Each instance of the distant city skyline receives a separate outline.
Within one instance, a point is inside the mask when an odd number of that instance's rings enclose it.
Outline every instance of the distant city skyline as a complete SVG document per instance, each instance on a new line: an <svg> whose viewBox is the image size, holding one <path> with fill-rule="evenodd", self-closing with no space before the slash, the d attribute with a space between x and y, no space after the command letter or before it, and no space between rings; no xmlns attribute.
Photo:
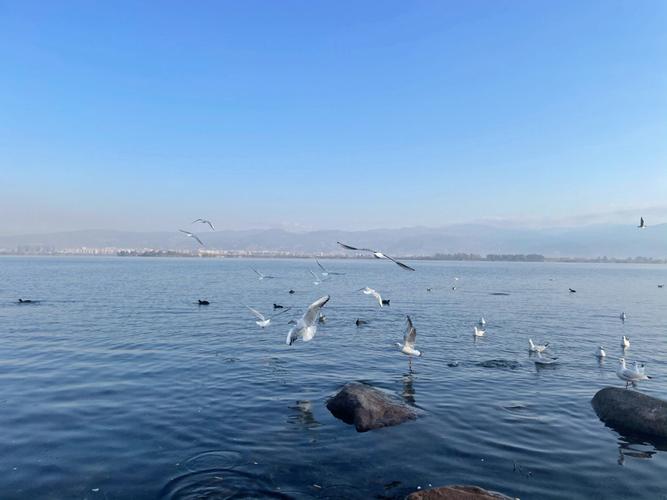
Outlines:
<svg viewBox="0 0 667 500"><path fill-rule="evenodd" d="M116 2L110 4L23 2L4 3L0 20L0 108L0 236L88 229L163 231L185 228L197 217L211 218L219 229L278 228L297 230L394 228L480 222L530 227L577 226L598 223L634 224L641 214L649 224L667 222L667 65L663 62L667 53L667 3L658 1L520 2L508 4L489 1L467 2L200 2L196 4Z"/></svg>

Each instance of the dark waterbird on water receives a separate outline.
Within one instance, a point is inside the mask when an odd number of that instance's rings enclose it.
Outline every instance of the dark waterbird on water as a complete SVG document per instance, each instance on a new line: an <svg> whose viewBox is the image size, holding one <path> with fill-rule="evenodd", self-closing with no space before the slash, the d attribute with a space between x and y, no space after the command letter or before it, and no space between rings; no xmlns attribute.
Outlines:
<svg viewBox="0 0 667 500"><path fill-rule="evenodd" d="M357 318L355 322L356 326L358 327L364 325L368 323L367 321Z"/></svg>
<svg viewBox="0 0 667 500"><path fill-rule="evenodd" d="M273 309L282 309L285 307L276 303L273 303Z"/></svg>
<svg viewBox="0 0 667 500"><path fill-rule="evenodd" d="M569 292L572 293L576 293L576 290L571 288L569 288Z"/></svg>
<svg viewBox="0 0 667 500"><path fill-rule="evenodd" d="M198 301L198 305L208 305L211 303L207 300L205 300L199 299Z"/></svg>
<svg viewBox="0 0 667 500"><path fill-rule="evenodd" d="M647 227L643 218L644 217L640 217L640 222L639 226L637 226L638 228L643 229Z"/></svg>
<svg viewBox="0 0 667 500"><path fill-rule="evenodd" d="M33 303L33 300L29 299L25 299L19 298L18 301L19 304L28 304Z"/></svg>
<svg viewBox="0 0 667 500"><path fill-rule="evenodd" d="M390 305L390 299L383 299L381 300L382 304L383 305Z"/></svg>
<svg viewBox="0 0 667 500"><path fill-rule="evenodd" d="M374 250L366 248L359 248L348 245L341 242L337 242L340 246L348 250L363 251L372 253L375 258L380 259L386 259L390 260L398 265L402 268L411 271L415 271L415 269L381 252Z"/></svg>
<svg viewBox="0 0 667 500"><path fill-rule="evenodd" d="M288 293L291 294L295 294L295 290L291 289L290 289Z"/></svg>

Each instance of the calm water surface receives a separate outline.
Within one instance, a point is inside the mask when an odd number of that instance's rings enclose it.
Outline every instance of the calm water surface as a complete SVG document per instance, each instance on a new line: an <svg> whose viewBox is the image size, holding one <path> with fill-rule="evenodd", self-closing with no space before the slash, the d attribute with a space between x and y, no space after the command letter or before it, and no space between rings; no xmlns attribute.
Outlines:
<svg viewBox="0 0 667 500"><path fill-rule="evenodd" d="M308 260L226 260L114 258L32 258L0 257L0 419L3 452L0 456L0 498L348 498L399 498L418 487L469 482L524 498L667 498L667 444L619 434L599 421L589 403L597 389L622 383L614 376L623 333L632 339L627 358L644 361L653 379L639 388L647 394L667 398L667 290L655 286L667 280L667 268L661 266L557 264L417 262L415 274L381 261L325 261L331 270L348 273L316 286L307 270L317 268ZM399 426L361 434L329 415L326 401L345 381L368 381L419 408L421 418ZM332 296L324 311L329 319L312 342L286 346L287 320L299 316L306 306L324 293ZM411 363L392 346L402 339L405 314L411 314L418 332L416 345L425 355ZM527 352L527 338L550 342L560 365L538 371ZM295 307L261 331L242 303L270 314L273 302ZM516 370L481 368L475 363L497 357L522 363ZM356 290L366 285L378 289L392 304L384 309ZM482 314L487 320L487 337L474 343L471 330ZM601 365L592 354L601 343L610 355ZM279 277L259 282L250 266ZM37 304L17 306L18 297L41 300ZM370 322L360 329L353 324L357 316ZM209 307L196 306L198 297L212 301ZM628 313L625 324L618 319L621 311Z"/></svg>

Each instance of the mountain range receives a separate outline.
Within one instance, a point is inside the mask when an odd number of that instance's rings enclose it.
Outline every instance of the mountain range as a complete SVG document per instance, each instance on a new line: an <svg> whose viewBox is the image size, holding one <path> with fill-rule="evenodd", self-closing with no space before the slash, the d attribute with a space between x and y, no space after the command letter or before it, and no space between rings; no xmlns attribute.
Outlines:
<svg viewBox="0 0 667 500"><path fill-rule="evenodd" d="M431 256L435 254L470 253L481 254L541 254L547 257L580 257L587 258L604 256L621 258L639 256L658 258L667 258L667 224L659 224L645 229L624 225L599 224L580 227L524 228L512 228L481 224L449 225L437 228L415 227L396 229L380 229L361 231L323 230L304 232L292 232L280 229L234 230L210 231L197 227L197 233L209 250L291 252L301 254L316 254L333 255L347 253L335 243L341 241L355 246L379 249L391 255L402 256ZM20 247L47 247L58 250L86 247L91 248L155 249L183 251L197 249L196 241L178 232L138 232L107 230L83 230L58 233L0 236L0 251L12 251Z"/></svg>

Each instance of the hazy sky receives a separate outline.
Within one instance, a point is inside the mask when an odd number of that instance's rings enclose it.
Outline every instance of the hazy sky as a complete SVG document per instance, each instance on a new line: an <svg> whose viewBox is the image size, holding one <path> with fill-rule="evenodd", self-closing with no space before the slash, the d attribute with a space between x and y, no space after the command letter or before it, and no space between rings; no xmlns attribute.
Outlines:
<svg viewBox="0 0 667 500"><path fill-rule="evenodd" d="M577 223L618 218L625 222L640 213L667 214L667 1L650 1L364 1L64 2L0 2L0 234L90 228L170 230L198 217L211 217L220 228L273 227L350 229L444 224L485 219L530 220L532 224Z"/></svg>

